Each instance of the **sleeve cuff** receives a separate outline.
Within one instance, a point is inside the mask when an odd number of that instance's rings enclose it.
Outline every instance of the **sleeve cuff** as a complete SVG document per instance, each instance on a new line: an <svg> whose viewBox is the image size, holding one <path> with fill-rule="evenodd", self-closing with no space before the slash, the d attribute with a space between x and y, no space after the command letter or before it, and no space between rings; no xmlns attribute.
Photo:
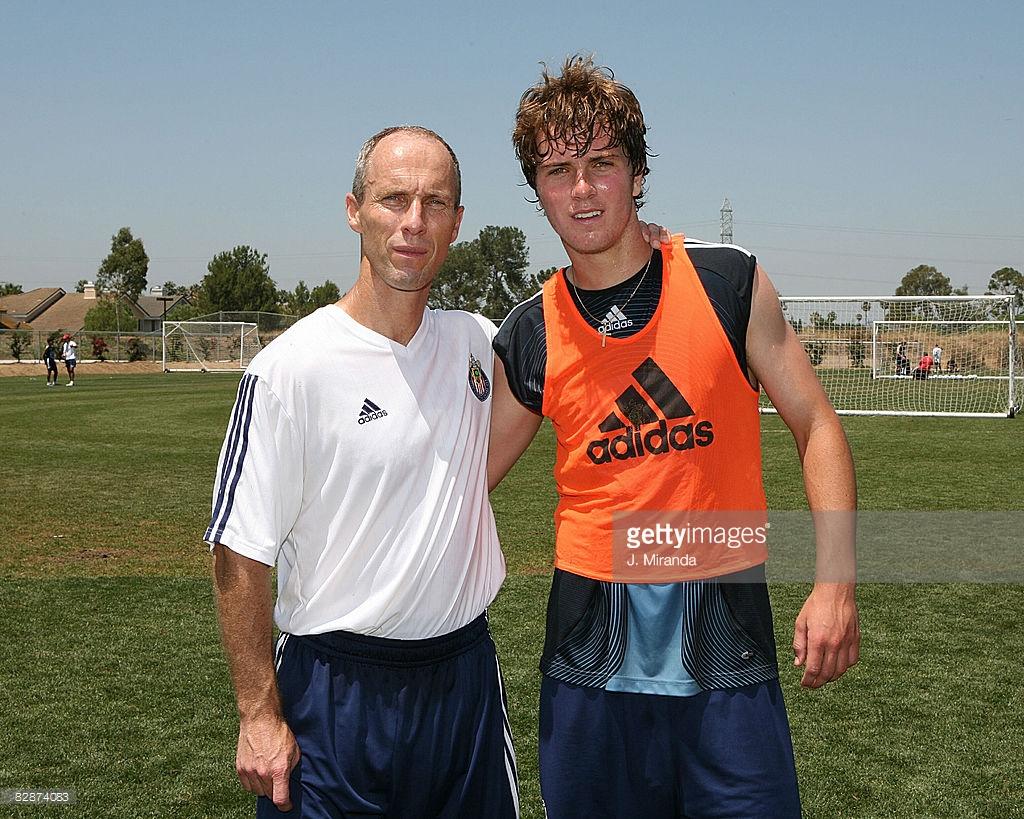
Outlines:
<svg viewBox="0 0 1024 819"><path fill-rule="evenodd" d="M270 567L274 566L276 562L276 554L270 556L266 550L247 542L232 538L222 538L218 540L212 540L212 531L208 530L204 535L204 540L211 552L217 543L240 555L262 563Z"/></svg>

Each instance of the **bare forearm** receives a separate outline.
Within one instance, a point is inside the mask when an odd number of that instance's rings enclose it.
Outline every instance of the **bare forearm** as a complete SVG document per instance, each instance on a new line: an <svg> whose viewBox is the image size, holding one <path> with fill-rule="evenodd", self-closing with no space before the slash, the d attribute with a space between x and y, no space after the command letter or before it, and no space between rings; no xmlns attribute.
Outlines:
<svg viewBox="0 0 1024 819"><path fill-rule="evenodd" d="M264 715L281 716L281 709L274 665L272 626L272 597L269 567L241 556L218 544L214 551L214 574L217 604L222 640L236 694L239 713L242 721Z"/></svg>
<svg viewBox="0 0 1024 819"><path fill-rule="evenodd" d="M856 518L857 498L856 481L851 451L839 419L829 411L823 419L812 425L803 440L798 437L806 494L815 525L817 556L817 583L853 584L856 577Z"/></svg>

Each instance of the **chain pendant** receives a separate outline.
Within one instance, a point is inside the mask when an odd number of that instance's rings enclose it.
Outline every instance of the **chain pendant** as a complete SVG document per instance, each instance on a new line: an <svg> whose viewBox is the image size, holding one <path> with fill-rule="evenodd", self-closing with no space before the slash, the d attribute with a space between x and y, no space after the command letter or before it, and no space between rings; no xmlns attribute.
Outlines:
<svg viewBox="0 0 1024 819"><path fill-rule="evenodd" d="M607 324L602 324L600 332L601 332L602 344L601 343L602 348L605 348L606 344L608 328Z"/></svg>

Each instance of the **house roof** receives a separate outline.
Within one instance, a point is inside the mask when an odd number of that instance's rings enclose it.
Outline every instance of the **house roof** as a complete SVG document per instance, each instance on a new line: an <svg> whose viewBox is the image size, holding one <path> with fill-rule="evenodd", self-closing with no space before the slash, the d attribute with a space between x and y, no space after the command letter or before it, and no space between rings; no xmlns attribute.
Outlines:
<svg viewBox="0 0 1024 819"><path fill-rule="evenodd" d="M5 313L0 312L0 329L12 330L16 330L20 329L29 330L33 329L31 325L18 319L8 318Z"/></svg>
<svg viewBox="0 0 1024 819"><path fill-rule="evenodd" d="M162 318L166 312L170 311L182 301L184 294L180 294L172 297L168 296L166 302L155 296L142 295L135 301L136 305L142 309L145 315L139 317L158 318Z"/></svg>
<svg viewBox="0 0 1024 819"><path fill-rule="evenodd" d="M36 288L25 293L0 297L0 308L6 311L8 319L18 319L31 322L51 305L65 295L63 288L57 287L53 288Z"/></svg>
<svg viewBox="0 0 1024 819"><path fill-rule="evenodd" d="M100 302L96 299L85 299L82 293L66 293L58 301L43 312L32 322L34 329L44 331L63 330L74 333L82 329L86 313Z"/></svg>
<svg viewBox="0 0 1024 819"><path fill-rule="evenodd" d="M95 298L85 298L84 293L68 293L59 288L38 288L26 293L0 298L0 310L6 325L27 326L25 322L31 322L31 329L46 332L61 330L75 333L83 329L85 315L100 302ZM161 318L165 312L165 304L157 296L140 296L135 302L125 298L125 304L136 318ZM171 301L166 302L166 310L170 310L184 299L184 295L178 295ZM126 327L126 331L134 331L136 327Z"/></svg>

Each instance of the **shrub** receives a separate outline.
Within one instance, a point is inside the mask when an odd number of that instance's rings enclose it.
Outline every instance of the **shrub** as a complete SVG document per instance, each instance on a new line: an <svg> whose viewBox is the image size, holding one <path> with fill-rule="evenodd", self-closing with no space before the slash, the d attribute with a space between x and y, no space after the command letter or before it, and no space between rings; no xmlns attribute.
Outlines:
<svg viewBox="0 0 1024 819"><path fill-rule="evenodd" d="M92 345L93 357L101 362L106 360L106 354L108 350L108 346L103 337L93 336L92 339Z"/></svg>
<svg viewBox="0 0 1024 819"><path fill-rule="evenodd" d="M144 360L148 358L151 352L151 348L141 339L137 337L133 337L128 340L126 347L127 356L129 362Z"/></svg>
<svg viewBox="0 0 1024 819"><path fill-rule="evenodd" d="M20 362L22 354L28 350L31 342L31 337L27 332L18 330L12 333L9 341L10 351L15 360Z"/></svg>

